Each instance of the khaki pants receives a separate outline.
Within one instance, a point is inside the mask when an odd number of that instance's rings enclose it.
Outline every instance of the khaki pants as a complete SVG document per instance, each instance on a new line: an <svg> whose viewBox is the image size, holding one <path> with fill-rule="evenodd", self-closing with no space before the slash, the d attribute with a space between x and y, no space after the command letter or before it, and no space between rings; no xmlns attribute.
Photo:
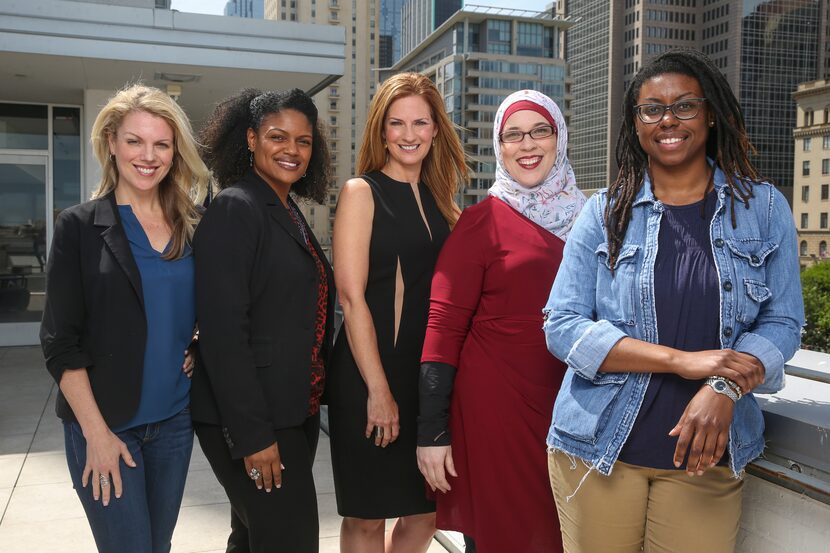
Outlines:
<svg viewBox="0 0 830 553"><path fill-rule="evenodd" d="M672 553L733 553L741 514L741 492L743 481L733 478L729 467L716 467L705 472L703 476L690 477L683 470L661 470L635 466L617 462L610 476L606 477L594 471L587 475L588 469L580 459L573 459L561 452L550 452L548 458L550 479L559 515L565 553Z"/></svg>

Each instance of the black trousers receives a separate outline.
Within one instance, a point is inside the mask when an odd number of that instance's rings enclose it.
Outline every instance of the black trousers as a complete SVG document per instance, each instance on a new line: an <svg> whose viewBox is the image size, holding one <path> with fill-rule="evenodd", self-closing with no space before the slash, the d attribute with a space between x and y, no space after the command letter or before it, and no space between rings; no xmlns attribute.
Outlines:
<svg viewBox="0 0 830 553"><path fill-rule="evenodd" d="M202 449L220 483L224 488L231 504L231 533L228 539L226 553L317 553L319 546L319 525L316 494L312 473L312 467L319 437L320 414L308 418L302 426L276 431L281 461L285 468L282 473L281 489L272 488L270 493L258 489L245 471L244 460L232 459L219 425L193 424Z"/></svg>

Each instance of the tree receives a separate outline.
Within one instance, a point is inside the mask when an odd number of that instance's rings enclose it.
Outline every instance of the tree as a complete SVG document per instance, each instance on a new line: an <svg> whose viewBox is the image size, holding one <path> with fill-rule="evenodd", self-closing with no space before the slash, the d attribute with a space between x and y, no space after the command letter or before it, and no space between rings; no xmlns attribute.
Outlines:
<svg viewBox="0 0 830 553"><path fill-rule="evenodd" d="M801 273L801 278L805 308L805 332L802 337L802 348L830 353L830 262L821 262L806 269Z"/></svg>

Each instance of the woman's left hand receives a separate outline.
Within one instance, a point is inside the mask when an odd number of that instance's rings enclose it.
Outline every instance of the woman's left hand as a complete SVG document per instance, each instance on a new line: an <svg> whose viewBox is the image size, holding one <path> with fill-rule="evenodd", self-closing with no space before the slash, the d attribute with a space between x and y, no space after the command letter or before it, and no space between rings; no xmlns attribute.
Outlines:
<svg viewBox="0 0 830 553"><path fill-rule="evenodd" d="M733 418L734 402L729 398L716 392L709 385L703 385L687 406L677 425L669 432L669 436L679 436L674 455L674 465L679 468L682 464L688 450L686 471L690 476L701 475L708 469L717 465L726 450L728 443L730 426Z"/></svg>
<svg viewBox="0 0 830 553"><path fill-rule="evenodd" d="M184 351L184 361L182 366L182 370L188 378L192 378L193 371L195 366L195 357L193 352L191 348L189 348Z"/></svg>

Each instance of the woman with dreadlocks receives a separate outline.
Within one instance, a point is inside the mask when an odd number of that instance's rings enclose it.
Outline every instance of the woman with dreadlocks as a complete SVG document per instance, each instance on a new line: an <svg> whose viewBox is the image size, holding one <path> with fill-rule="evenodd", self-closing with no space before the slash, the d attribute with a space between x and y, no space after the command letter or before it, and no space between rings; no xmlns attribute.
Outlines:
<svg viewBox="0 0 830 553"><path fill-rule="evenodd" d="M783 387L783 365L798 348L803 316L795 231L787 201L771 184L762 180L747 156L751 150L740 106L724 77L708 58L693 50L674 50L657 57L638 73L624 96L624 120L617 143L618 179L590 199L571 232L545 311L544 329L549 349L569 366L556 401L548 439L550 475L566 552L708 551L733 552L741 510L741 470L764 450L762 414L752 392L772 393Z"/></svg>

